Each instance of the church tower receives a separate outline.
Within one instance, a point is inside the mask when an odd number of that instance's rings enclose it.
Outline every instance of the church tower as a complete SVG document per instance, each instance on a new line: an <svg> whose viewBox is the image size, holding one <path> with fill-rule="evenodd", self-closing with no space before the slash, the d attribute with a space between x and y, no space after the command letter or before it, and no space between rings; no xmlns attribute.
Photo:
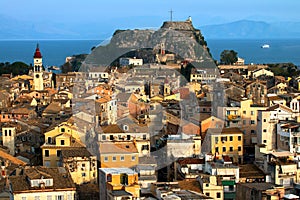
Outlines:
<svg viewBox="0 0 300 200"><path fill-rule="evenodd" d="M41 53L39 49L39 45L37 44L36 50L34 54L34 81L34 90L44 90L43 75L42 58L42 57Z"/></svg>

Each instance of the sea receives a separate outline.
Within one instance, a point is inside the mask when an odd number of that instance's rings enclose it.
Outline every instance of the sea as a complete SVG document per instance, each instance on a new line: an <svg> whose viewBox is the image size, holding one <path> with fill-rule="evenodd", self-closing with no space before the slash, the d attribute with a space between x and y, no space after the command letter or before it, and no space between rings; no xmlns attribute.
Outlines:
<svg viewBox="0 0 300 200"><path fill-rule="evenodd" d="M300 39L267 39L261 40L251 39L207 39L207 44L214 59L219 61L221 52L226 49L235 51L238 53L238 57L245 59L245 63L249 64L252 63L256 64L279 63L284 63L291 62L300 67ZM24 62L29 65L33 62L33 55L37 44L39 44L40 49L43 56L43 64L46 66L60 66L64 64L66 57L78 54L87 54L91 53L91 49L101 44L104 40L0 40L0 62L8 62L12 63L18 61ZM260 47L265 44L270 45L270 48L262 48Z"/></svg>

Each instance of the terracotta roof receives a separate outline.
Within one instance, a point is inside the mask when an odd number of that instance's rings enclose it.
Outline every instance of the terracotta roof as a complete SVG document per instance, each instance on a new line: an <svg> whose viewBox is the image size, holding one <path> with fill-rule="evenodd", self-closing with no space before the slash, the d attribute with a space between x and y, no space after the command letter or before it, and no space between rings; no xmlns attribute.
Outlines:
<svg viewBox="0 0 300 200"><path fill-rule="evenodd" d="M276 95L277 96L271 96L267 98L271 101L281 100L285 100L284 99Z"/></svg>
<svg viewBox="0 0 300 200"><path fill-rule="evenodd" d="M103 133L125 133L125 131L118 126L120 125L115 124L111 124L113 125L110 125L102 127Z"/></svg>
<svg viewBox="0 0 300 200"><path fill-rule="evenodd" d="M51 103L47 106L43 112L43 113L47 113L56 114L60 111L62 110L62 108L60 104L60 102L53 102Z"/></svg>
<svg viewBox="0 0 300 200"><path fill-rule="evenodd" d="M180 165L195 164L203 164L205 163L204 159L194 158L182 158L184 159L180 159L177 161Z"/></svg>
<svg viewBox="0 0 300 200"><path fill-rule="evenodd" d="M264 178L265 175L262 170L259 169L256 165L252 164L247 164L243 165L239 165L240 174L240 178L258 178L256 177Z"/></svg>
<svg viewBox="0 0 300 200"><path fill-rule="evenodd" d="M13 193L31 192L38 191L49 192L59 190L57 191L66 190L76 190L76 187L70 175L66 169L62 167L50 168L39 166L34 166L36 167L31 167L24 169L24 175L14 176L10 176L9 179ZM48 178L53 178L53 186L47 186L43 189L39 187L31 187L27 179L27 177L31 177L33 179L40 178L43 176Z"/></svg>
<svg viewBox="0 0 300 200"><path fill-rule="evenodd" d="M178 184L181 190L189 190L197 192L202 193L201 189L200 188L200 184L196 179L192 179L190 180L184 179L186 180L178 181Z"/></svg>
<svg viewBox="0 0 300 200"><path fill-rule="evenodd" d="M18 107L20 108L16 108L12 109L12 113L17 114L27 114L27 115L31 112L36 112L30 107Z"/></svg>
<svg viewBox="0 0 300 200"><path fill-rule="evenodd" d="M209 132L213 134L242 134L242 132L239 128L233 127L231 128L222 128L224 129L216 128L209 128L208 131Z"/></svg>
<svg viewBox="0 0 300 200"><path fill-rule="evenodd" d="M66 158L71 157L89 157L93 155L84 147L67 147L69 148L65 148L61 150L62 156L62 157Z"/></svg>
<svg viewBox="0 0 300 200"><path fill-rule="evenodd" d="M0 158L2 158L8 160L14 164L19 165L26 165L26 163L19 159L9 154L2 150L0 150Z"/></svg>
<svg viewBox="0 0 300 200"><path fill-rule="evenodd" d="M279 108L283 110L287 110L285 111L290 112L292 113L293 112L292 109L289 108L289 107L279 104L275 104L277 105L272 106L267 109L267 111L274 111L274 110Z"/></svg>
<svg viewBox="0 0 300 200"><path fill-rule="evenodd" d="M138 153L138 151L136 147L133 142L121 142L117 143L101 143L99 144L100 148L100 154L108 154L121 153L125 154Z"/></svg>

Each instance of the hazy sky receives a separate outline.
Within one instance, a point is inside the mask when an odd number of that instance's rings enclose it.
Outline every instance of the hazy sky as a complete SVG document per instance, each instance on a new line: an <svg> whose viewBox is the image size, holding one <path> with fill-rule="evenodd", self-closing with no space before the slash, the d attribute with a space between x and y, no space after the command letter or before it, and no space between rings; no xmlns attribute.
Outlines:
<svg viewBox="0 0 300 200"><path fill-rule="evenodd" d="M33 23L34 25L41 26L49 24L62 28L70 26L74 26L78 25L77 29L87 29L93 31L95 27L102 26L102 34L106 33L111 34L111 31L117 28L133 28L156 27L161 26L162 22L170 19L170 9L174 11L173 16L173 20L184 20L191 16L196 27L211 24L216 24L246 19L271 22L278 21L300 21L300 13L299 15L300 4L300 0L243 0L245 1L237 0L168 0L110 0L106 1L98 0L36 0L0 0L0 17L7 17L15 20Z"/></svg>

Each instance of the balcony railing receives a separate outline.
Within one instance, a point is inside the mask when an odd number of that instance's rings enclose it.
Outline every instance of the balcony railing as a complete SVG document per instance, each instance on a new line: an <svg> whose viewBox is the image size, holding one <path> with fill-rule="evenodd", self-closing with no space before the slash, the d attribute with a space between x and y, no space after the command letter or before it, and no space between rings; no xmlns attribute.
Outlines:
<svg viewBox="0 0 300 200"><path fill-rule="evenodd" d="M237 121L241 120L241 116L237 115L227 115L226 118L226 120L231 121Z"/></svg>

